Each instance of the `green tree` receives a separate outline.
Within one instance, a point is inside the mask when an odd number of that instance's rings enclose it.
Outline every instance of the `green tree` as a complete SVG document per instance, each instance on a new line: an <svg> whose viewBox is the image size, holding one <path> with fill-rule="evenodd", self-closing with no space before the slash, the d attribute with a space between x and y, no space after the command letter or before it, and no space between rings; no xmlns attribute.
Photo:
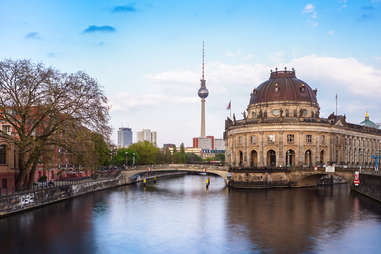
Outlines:
<svg viewBox="0 0 381 254"><path fill-rule="evenodd" d="M173 159L174 163L185 163L185 153L177 152L178 153L174 153Z"/></svg>
<svg viewBox="0 0 381 254"><path fill-rule="evenodd" d="M185 150L184 143L181 143L180 148L180 153L185 154Z"/></svg>
<svg viewBox="0 0 381 254"><path fill-rule="evenodd" d="M170 151L168 147L165 148L163 154L164 152L164 163L171 163L172 161L172 156Z"/></svg>
<svg viewBox="0 0 381 254"><path fill-rule="evenodd" d="M108 145L104 139L102 135L99 134L92 131L91 138L94 147L95 157L95 168L98 169L102 166L108 166L110 163L110 157L111 153Z"/></svg>
<svg viewBox="0 0 381 254"><path fill-rule="evenodd" d="M116 153L113 158L112 164L119 166L127 165L126 164L126 158L127 160L127 164L129 165L133 165L133 158L135 155L135 164L139 164L138 163L140 159L139 154L133 149L129 148L121 148L117 149Z"/></svg>
<svg viewBox="0 0 381 254"><path fill-rule="evenodd" d="M151 142L143 141L145 142L140 142L133 144L129 146L129 149L136 152L139 156L139 160L136 161L137 164L154 164L158 163L159 160L158 155L160 151L160 149L159 149L150 143Z"/></svg>
<svg viewBox="0 0 381 254"><path fill-rule="evenodd" d="M196 162L201 162L202 160L203 159L199 156L193 153L186 153L185 156L185 162L189 164Z"/></svg>
<svg viewBox="0 0 381 254"><path fill-rule="evenodd" d="M13 144L18 150L18 169L16 177L16 189L32 186L35 172L45 153L53 147L61 147L69 142L64 138L63 132L69 131L73 128L79 128L84 127L92 131L100 133L107 138L112 130L108 125L109 119L109 110L107 98L95 79L82 72L70 74L60 72L50 67L46 67L41 64L34 64L27 60L5 60L0 62L0 120L4 123L9 124L12 129L12 133L0 129L0 137L6 140L7 144Z"/></svg>
<svg viewBox="0 0 381 254"><path fill-rule="evenodd" d="M219 153L215 155L215 160L223 162L225 161L225 154L223 153Z"/></svg>

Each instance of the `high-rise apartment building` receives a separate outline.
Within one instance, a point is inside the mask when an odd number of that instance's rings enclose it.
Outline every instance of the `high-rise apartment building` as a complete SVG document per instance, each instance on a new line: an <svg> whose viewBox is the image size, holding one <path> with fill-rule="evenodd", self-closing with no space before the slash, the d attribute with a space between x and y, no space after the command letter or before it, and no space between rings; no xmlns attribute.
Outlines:
<svg viewBox="0 0 381 254"><path fill-rule="evenodd" d="M119 148L123 148L127 147L132 144L132 130L131 128L127 128L121 127L123 128L119 128L118 133L118 146Z"/></svg>
<svg viewBox="0 0 381 254"><path fill-rule="evenodd" d="M141 131L136 132L137 142L140 142L147 141L151 143L155 146L157 146L157 133L156 131L152 131L149 129L144 129Z"/></svg>

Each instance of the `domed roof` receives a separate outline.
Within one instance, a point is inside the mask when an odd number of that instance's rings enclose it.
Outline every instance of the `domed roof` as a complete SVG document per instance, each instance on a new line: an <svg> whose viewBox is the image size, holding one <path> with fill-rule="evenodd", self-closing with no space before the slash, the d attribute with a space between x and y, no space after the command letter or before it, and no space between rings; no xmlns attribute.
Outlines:
<svg viewBox="0 0 381 254"><path fill-rule="evenodd" d="M360 125L373 128L378 128L379 126L369 119L369 115L370 114L366 113L365 118L365 120L360 123Z"/></svg>
<svg viewBox="0 0 381 254"><path fill-rule="evenodd" d="M277 101L302 101L309 102L317 104L317 100L316 96L317 90L312 90L308 84L303 81L296 78L294 68L291 72L286 70L280 71L271 72L270 78L266 81L261 84L255 89L254 89L250 99L250 104L263 103Z"/></svg>

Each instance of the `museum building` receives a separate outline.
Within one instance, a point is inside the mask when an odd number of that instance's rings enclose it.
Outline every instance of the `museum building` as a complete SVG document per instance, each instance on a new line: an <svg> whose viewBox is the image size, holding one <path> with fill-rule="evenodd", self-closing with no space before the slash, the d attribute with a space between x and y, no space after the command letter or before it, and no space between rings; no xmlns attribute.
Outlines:
<svg viewBox="0 0 381 254"><path fill-rule="evenodd" d="M233 120L228 117L225 123L225 131L224 136L226 148L226 162L233 168L242 168L311 167L329 165L333 165L345 167L374 167L375 163L374 155L379 155L381 147L381 130L369 118L367 113L364 121L359 125L346 122L346 115L337 115L333 113L327 118L320 118L320 109L317 99L317 90L312 88L305 82L297 78L294 69L290 70L271 71L270 78L252 91L246 113L243 114L243 119L237 120L233 114Z"/></svg>

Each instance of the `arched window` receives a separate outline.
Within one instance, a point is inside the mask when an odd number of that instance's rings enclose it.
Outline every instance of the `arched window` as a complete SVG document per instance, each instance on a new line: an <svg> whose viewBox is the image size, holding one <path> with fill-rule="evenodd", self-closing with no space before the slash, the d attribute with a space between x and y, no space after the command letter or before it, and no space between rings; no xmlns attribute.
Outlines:
<svg viewBox="0 0 381 254"><path fill-rule="evenodd" d="M295 162L295 154L294 150L291 149L287 151L286 154L286 166L289 167L294 167L295 165L294 166Z"/></svg>
<svg viewBox="0 0 381 254"><path fill-rule="evenodd" d="M308 149L305 153L305 165L308 167L312 167L312 160L311 151L309 150Z"/></svg>
<svg viewBox="0 0 381 254"><path fill-rule="evenodd" d="M251 167L256 167L257 165L257 152L254 150L251 151L250 161Z"/></svg>
<svg viewBox="0 0 381 254"><path fill-rule="evenodd" d="M267 153L267 166L271 168L271 167L275 167L276 165L276 152L273 150L269 150Z"/></svg>
<svg viewBox="0 0 381 254"><path fill-rule="evenodd" d="M6 145L2 144L4 145L0 145L0 164L4 164L2 165L6 164Z"/></svg>

